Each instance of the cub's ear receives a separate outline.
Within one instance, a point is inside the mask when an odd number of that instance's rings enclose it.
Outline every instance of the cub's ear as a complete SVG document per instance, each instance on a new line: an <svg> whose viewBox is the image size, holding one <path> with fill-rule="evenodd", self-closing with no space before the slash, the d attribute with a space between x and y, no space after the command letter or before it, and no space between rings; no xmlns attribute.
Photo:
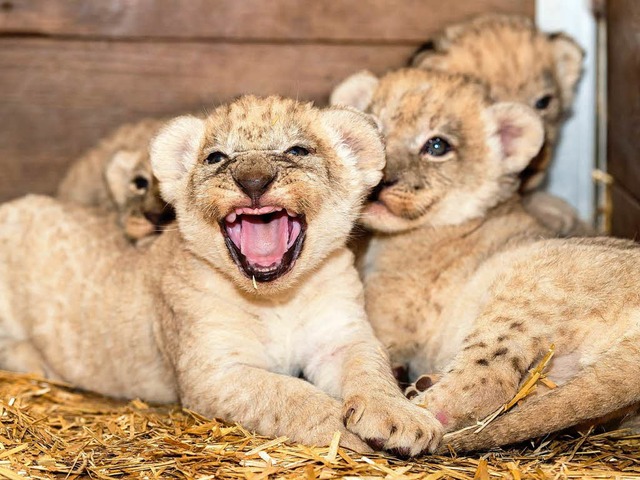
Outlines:
<svg viewBox="0 0 640 480"><path fill-rule="evenodd" d="M374 93L379 83L379 79L369 71L363 70L343 80L332 92L330 98L330 105L342 105L349 106L361 111L365 111L371 103Z"/></svg>
<svg viewBox="0 0 640 480"><path fill-rule="evenodd" d="M567 110L572 104L576 86L582 72L582 65L585 54L582 48L569 36L563 33L554 33L547 35L552 45L556 71L558 80L560 84L560 91L564 109Z"/></svg>
<svg viewBox="0 0 640 480"><path fill-rule="evenodd" d="M126 201L130 183L133 178L133 172L140 158L140 154L138 152L123 150L119 150L113 155L106 168L104 173L107 185L115 202L119 206L123 206Z"/></svg>
<svg viewBox="0 0 640 480"><path fill-rule="evenodd" d="M509 174L520 173L530 162L533 157L538 153L544 142L544 130L542 122L537 114L527 106L522 104L505 102L491 105L485 111L488 127L488 140L490 145L498 150L501 158L504 172Z"/></svg>
<svg viewBox="0 0 640 480"><path fill-rule="evenodd" d="M151 143L150 154L153 173L159 181L160 189L163 199L172 205L184 187L183 183L186 179L186 174L197 161L198 154L205 132L205 121L192 116L182 116L171 121L164 127L160 131Z"/></svg>
<svg viewBox="0 0 640 480"><path fill-rule="evenodd" d="M329 136L331 143L345 163L355 165L366 188L372 188L379 183L382 177L382 171L385 165L385 151L382 137L374 121L370 116L349 108L330 108L321 111L321 122Z"/></svg>

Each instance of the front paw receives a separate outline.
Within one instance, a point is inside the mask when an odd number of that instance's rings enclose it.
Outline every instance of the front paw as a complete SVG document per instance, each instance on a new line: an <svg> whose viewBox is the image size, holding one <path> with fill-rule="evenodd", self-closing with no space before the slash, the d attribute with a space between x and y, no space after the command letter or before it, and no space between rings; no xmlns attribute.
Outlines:
<svg viewBox="0 0 640 480"><path fill-rule="evenodd" d="M414 405L402 398L382 395L374 394L367 397L356 395L345 400L343 411L343 419L345 427L367 442L369 446L375 450L384 450L402 458L407 458L435 451L441 440L443 432L442 426L429 411Z"/></svg>

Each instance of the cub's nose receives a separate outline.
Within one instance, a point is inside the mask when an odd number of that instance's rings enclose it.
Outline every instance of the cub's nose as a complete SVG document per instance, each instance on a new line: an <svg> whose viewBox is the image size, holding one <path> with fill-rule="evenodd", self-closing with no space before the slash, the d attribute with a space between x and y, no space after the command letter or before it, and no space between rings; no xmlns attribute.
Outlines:
<svg viewBox="0 0 640 480"><path fill-rule="evenodd" d="M275 173L259 172L254 172L244 170L246 171L236 172L233 176L234 180L244 193L251 198L253 204L257 204L259 199L267 190L276 177Z"/></svg>

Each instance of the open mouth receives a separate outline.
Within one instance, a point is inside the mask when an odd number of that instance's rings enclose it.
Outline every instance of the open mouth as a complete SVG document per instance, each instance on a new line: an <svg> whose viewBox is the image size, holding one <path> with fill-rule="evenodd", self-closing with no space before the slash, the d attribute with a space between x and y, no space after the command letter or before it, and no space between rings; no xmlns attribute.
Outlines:
<svg viewBox="0 0 640 480"><path fill-rule="evenodd" d="M303 216L292 213L281 207L268 206L259 208L238 208L233 212L227 215L221 223L221 227L227 247L233 259L241 270L250 278L254 278L259 282L269 282L275 280L285 274L292 268L300 254L306 233L306 224Z"/></svg>

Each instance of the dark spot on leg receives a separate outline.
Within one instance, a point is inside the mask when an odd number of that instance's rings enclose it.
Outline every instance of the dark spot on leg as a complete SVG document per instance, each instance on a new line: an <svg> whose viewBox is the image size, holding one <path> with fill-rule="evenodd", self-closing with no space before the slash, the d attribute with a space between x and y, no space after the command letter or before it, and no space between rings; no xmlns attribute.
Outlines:
<svg viewBox="0 0 640 480"><path fill-rule="evenodd" d="M519 332L524 332L523 322L519 321L517 321L511 323L509 328L513 330L515 330Z"/></svg>
<svg viewBox="0 0 640 480"><path fill-rule="evenodd" d="M419 430L416 432L415 439L417 441L423 438L424 434L425 433L421 430Z"/></svg>
<svg viewBox="0 0 640 480"><path fill-rule="evenodd" d="M465 344L466 343L470 341L479 336L479 334L478 332L474 332L470 334L464 339Z"/></svg>
<svg viewBox="0 0 640 480"><path fill-rule="evenodd" d="M507 335L502 335L498 336L497 340L498 342L502 342L508 339L510 337Z"/></svg>
<svg viewBox="0 0 640 480"><path fill-rule="evenodd" d="M494 359L500 356L504 356L507 352L508 354L508 350L505 346L494 351L493 356Z"/></svg>
<svg viewBox="0 0 640 480"><path fill-rule="evenodd" d="M487 346L485 342L478 342L473 344L472 344L464 348L465 351L474 348L486 348L486 346Z"/></svg>
<svg viewBox="0 0 640 480"><path fill-rule="evenodd" d="M488 360L484 359L477 359L475 363L482 366L488 366L489 364Z"/></svg>
<svg viewBox="0 0 640 480"><path fill-rule="evenodd" d="M510 319L509 317L501 316L497 316L492 319L492 321L495 323L503 323L509 321Z"/></svg>
<svg viewBox="0 0 640 480"><path fill-rule="evenodd" d="M521 361L520 358L516 357L512 357L511 360L512 367L520 374L522 374L525 370L524 366L523 366Z"/></svg>
<svg viewBox="0 0 640 480"><path fill-rule="evenodd" d="M390 435L392 435L396 433L398 429L397 430L397 426L393 425L392 424L390 431Z"/></svg>

